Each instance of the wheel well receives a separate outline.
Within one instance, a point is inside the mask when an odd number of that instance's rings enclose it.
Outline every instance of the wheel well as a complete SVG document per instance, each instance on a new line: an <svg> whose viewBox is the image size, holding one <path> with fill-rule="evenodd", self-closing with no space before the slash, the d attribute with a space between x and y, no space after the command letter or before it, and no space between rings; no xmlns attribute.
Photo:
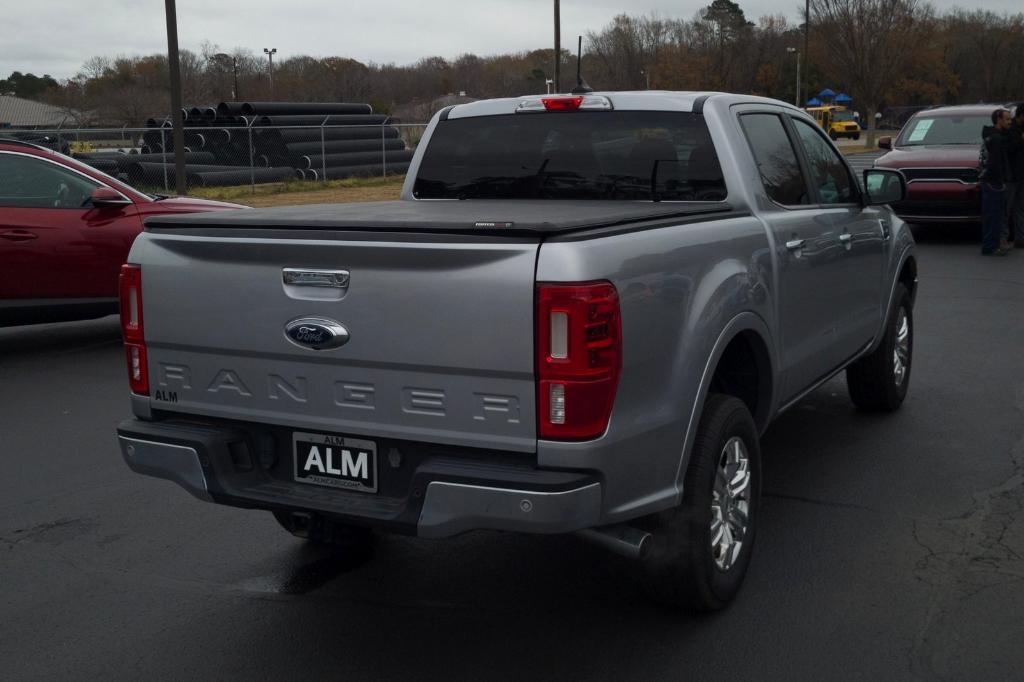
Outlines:
<svg viewBox="0 0 1024 682"><path fill-rule="evenodd" d="M907 289L910 294L912 303L916 299L917 279L917 269L916 260L911 257L904 264L899 275L899 280Z"/></svg>
<svg viewBox="0 0 1024 682"><path fill-rule="evenodd" d="M737 334L729 343L718 362L710 386L711 391L737 397L747 405L759 429L763 429L767 424L770 406L772 385L771 365L767 348L760 335L753 331L746 330Z"/></svg>

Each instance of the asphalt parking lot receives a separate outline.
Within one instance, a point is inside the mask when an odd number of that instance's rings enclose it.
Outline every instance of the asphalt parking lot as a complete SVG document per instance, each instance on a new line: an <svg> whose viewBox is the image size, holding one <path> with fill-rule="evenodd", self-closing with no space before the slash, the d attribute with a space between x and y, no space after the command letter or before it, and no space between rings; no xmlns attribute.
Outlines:
<svg viewBox="0 0 1024 682"><path fill-rule="evenodd" d="M1001 259L980 259L970 230L949 229L920 231L920 276L912 384L906 404L895 416L866 416L853 411L841 379L829 383L781 418L764 437L765 501L752 570L736 604L720 615L695 618L648 604L632 580L630 563L570 537L528 537L479 531L446 541L383 537L369 559L309 547L281 531L269 514L203 504L169 483L132 474L120 460L113 429L130 412L117 319L0 330L0 674L6 679L565 679L906 680L1018 679L1024 660L1024 277L1024 250Z"/></svg>

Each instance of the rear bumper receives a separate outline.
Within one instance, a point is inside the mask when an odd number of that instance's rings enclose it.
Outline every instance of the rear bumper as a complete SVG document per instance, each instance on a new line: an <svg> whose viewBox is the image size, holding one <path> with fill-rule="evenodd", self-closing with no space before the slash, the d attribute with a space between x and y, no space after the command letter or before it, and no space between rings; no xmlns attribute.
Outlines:
<svg viewBox="0 0 1024 682"><path fill-rule="evenodd" d="M418 453L414 443L401 446L409 453L396 468L381 461L381 490L377 495L324 488L290 480L290 454L280 452L270 432L252 432L238 425L200 425L190 422L148 422L130 419L118 427L118 440L124 460L133 471L175 482L199 499L238 507L311 513L339 521L437 539L480 528L531 533L565 533L599 525L602 505L602 486L596 474L540 470L528 462L510 463L503 453L495 453L494 464L480 457L447 456L430 445Z"/></svg>

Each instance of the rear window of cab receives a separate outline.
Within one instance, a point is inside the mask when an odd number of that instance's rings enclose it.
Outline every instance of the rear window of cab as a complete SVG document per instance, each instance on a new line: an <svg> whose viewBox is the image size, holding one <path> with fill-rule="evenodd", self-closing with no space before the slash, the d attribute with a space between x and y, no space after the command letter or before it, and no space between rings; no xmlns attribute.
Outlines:
<svg viewBox="0 0 1024 682"><path fill-rule="evenodd" d="M418 199L563 199L679 201L723 201L727 195L721 167L703 116L691 113L636 111L544 112L463 118L439 122L429 141L412 190Z"/></svg>

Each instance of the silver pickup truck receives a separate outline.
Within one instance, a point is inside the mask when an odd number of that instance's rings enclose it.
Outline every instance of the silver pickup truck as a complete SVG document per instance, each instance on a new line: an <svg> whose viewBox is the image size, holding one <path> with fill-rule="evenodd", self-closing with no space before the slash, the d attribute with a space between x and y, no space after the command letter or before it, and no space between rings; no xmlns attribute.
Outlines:
<svg viewBox="0 0 1024 682"><path fill-rule="evenodd" d="M117 428L123 458L134 471L173 480L204 501L270 511L290 533L316 541L363 547L374 530L441 539L475 529L577 534L635 559L652 594L663 602L708 610L723 608L739 590L755 543L761 481L759 436L779 414L844 369L853 403L864 410L895 410L906 396L911 366L916 265L911 232L886 206L904 196L905 180L896 170L870 169L861 184L820 128L803 111L774 100L718 93L608 92L492 100L448 107L433 117L412 163L399 201L149 218L121 275L122 321L134 417Z"/></svg>

